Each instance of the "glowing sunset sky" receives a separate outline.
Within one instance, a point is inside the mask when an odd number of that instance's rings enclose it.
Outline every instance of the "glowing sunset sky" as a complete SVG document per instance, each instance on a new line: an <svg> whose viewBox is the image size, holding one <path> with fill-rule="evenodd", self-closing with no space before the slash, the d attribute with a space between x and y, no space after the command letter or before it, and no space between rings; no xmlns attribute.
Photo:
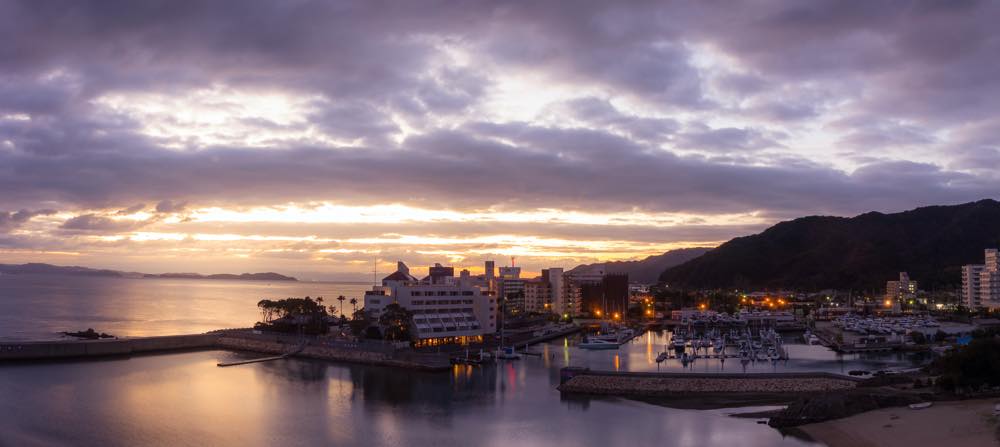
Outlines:
<svg viewBox="0 0 1000 447"><path fill-rule="evenodd" d="M478 268L486 258L505 265L513 255L528 270L613 259L634 259L680 247L713 245L799 215L890 211L1000 197L1000 4L993 2L826 1L678 2L316 2L294 1L7 1L0 3L0 262L46 262L145 271L234 272L272 270L308 278L369 278L374 258L385 271L399 258L419 267L436 261Z"/></svg>

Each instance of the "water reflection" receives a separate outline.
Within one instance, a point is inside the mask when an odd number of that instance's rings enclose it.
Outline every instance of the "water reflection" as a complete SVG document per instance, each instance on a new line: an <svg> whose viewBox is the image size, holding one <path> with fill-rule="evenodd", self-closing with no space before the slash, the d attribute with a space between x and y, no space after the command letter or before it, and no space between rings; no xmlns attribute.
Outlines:
<svg viewBox="0 0 1000 447"><path fill-rule="evenodd" d="M488 367L457 367L447 374L411 372L382 368L293 359L223 368L214 365L240 354L218 351L137 357L111 361L0 365L0 430L11 445L218 445L223 446L336 444L340 445L413 446L485 445L490 446L666 445L693 446L738 444L742 446L809 445L751 421L730 418L715 412L670 409L632 401L609 398L593 399L562 396L555 390L561 359L556 351L567 347L557 342L539 349L550 354Z"/></svg>
<svg viewBox="0 0 1000 447"><path fill-rule="evenodd" d="M668 348L670 337L669 330L648 332L615 350L584 350L576 347L580 340L580 335L549 343L549 348L558 347L563 350L562 357L556 366L580 366L603 370L717 373L745 373L826 371L845 374L849 371L857 369L873 371L887 368L920 366L929 359L925 354L893 352L879 352L851 354L839 354L823 346L803 344L800 337L790 334L784 337L785 347L789 355L789 360L771 361L758 361L742 364L738 358L721 359L715 358L700 358L686 366L677 359L669 359L657 365L655 357Z"/></svg>
<svg viewBox="0 0 1000 447"><path fill-rule="evenodd" d="M0 339L54 339L60 331L74 331L92 327L100 331L122 336L162 335L205 332L214 329L251 326L259 317L255 304L262 298L278 299L293 296L360 297L367 285L351 283L274 282L252 281L112 278L37 275L0 275L0 305L5 311L0 314Z"/></svg>

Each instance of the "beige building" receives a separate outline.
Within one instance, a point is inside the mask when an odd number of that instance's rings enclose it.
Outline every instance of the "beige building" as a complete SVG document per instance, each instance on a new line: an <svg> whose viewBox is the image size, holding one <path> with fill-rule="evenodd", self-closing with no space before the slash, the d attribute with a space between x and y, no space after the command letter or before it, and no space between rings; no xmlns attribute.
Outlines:
<svg viewBox="0 0 1000 447"><path fill-rule="evenodd" d="M898 281L887 281L885 300L886 300L886 307L891 307L893 311L897 313L901 311L901 306L902 302L915 298L917 290L917 282L909 278L908 273L904 272L900 272Z"/></svg>

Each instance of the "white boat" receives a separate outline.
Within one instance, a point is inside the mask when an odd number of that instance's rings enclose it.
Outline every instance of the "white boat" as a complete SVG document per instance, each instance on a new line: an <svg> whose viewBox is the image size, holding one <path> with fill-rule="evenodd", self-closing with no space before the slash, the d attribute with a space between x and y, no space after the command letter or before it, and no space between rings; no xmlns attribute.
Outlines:
<svg viewBox="0 0 1000 447"><path fill-rule="evenodd" d="M497 355L497 359L509 360L513 360L520 359L520 355L516 353L513 346L509 346L511 347L506 347L501 350Z"/></svg>
<svg viewBox="0 0 1000 447"><path fill-rule="evenodd" d="M932 406L932 402L921 402L923 403L910 404L908 408L916 410L923 409L927 408L931 406Z"/></svg>
<svg viewBox="0 0 1000 447"><path fill-rule="evenodd" d="M725 349L725 344L723 340L721 339L717 339L714 344L713 349L714 353L718 354L723 352Z"/></svg>
<svg viewBox="0 0 1000 447"><path fill-rule="evenodd" d="M595 350L600 349L618 349L620 345L616 342L606 340L598 339L588 339L578 345L578 348Z"/></svg>
<svg viewBox="0 0 1000 447"><path fill-rule="evenodd" d="M684 351L686 344L684 338L679 336L675 336L672 340L672 345L676 352L680 353Z"/></svg>

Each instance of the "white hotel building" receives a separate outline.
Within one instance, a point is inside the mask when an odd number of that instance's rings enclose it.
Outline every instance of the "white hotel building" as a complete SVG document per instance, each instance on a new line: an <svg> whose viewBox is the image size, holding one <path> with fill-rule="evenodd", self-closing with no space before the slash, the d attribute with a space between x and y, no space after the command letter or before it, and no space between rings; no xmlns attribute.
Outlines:
<svg viewBox="0 0 1000 447"><path fill-rule="evenodd" d="M431 275L421 280L413 277L404 263L399 262L396 272L384 278L381 286L376 286L364 296L364 311L376 319L389 304L397 303L403 308L413 313L411 331L415 336L417 346L434 346L444 344L458 344L479 343L483 341L483 336L495 333L497 329L497 305L495 293L488 285L484 286L465 270L456 278L451 267L443 267L438 264L431 268Z"/></svg>

